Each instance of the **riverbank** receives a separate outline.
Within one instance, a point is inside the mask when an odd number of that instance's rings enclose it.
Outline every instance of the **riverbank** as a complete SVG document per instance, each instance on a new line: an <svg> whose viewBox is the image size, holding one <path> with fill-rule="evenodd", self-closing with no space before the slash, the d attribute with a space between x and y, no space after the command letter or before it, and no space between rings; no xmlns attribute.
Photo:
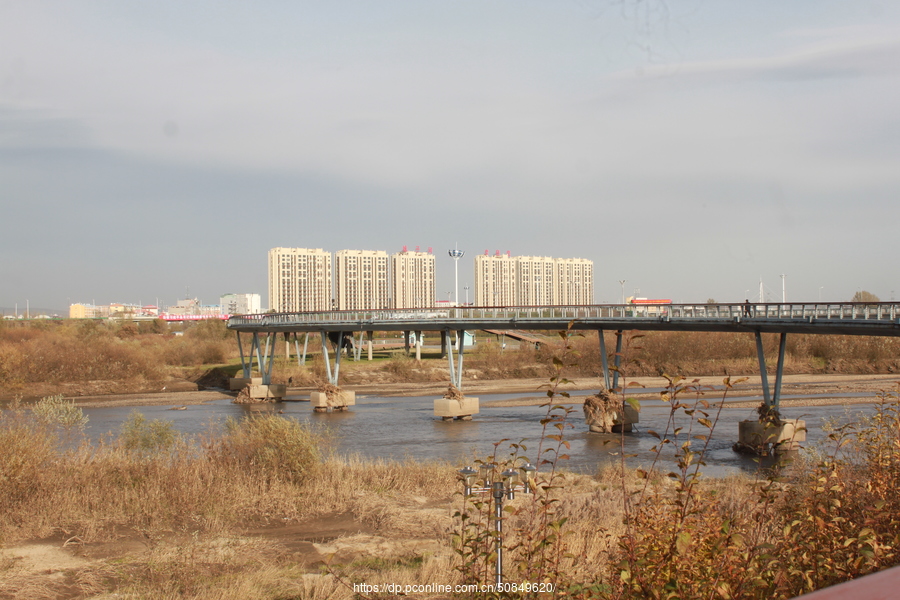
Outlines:
<svg viewBox="0 0 900 600"><path fill-rule="evenodd" d="M781 396L804 395L815 395L815 398L782 398L782 406L806 406L869 403L874 402L879 391L896 390L900 380L897 375L870 375L801 374L785 376ZM166 386L158 391L121 394L98 394L85 396L69 397L80 407L126 406L161 406L170 405L174 408L220 400L235 395L220 389L198 390L196 384L190 385L186 382L180 386ZM476 397L497 394L522 394L522 397L500 400L483 400L482 407L536 406L547 402L547 380L538 378L464 381L465 395ZM387 383L345 386L359 396L402 397L442 396L447 390L447 382L423 383ZM761 378L757 375L736 384L726 397L726 405L736 407L752 407L758 404L757 400L746 400L762 396ZM628 380L641 386L629 388L629 395L642 399L654 398L666 383L663 377L637 377ZM696 384L703 388L704 397L714 403L722 398L723 377L699 377ZM598 390L598 381L594 378L576 378L556 391L582 394ZM288 398L306 398L315 388L298 386L288 388ZM582 404L581 398L573 398L571 403L557 394L557 402L568 404ZM774 377L769 377L769 386L774 386Z"/></svg>

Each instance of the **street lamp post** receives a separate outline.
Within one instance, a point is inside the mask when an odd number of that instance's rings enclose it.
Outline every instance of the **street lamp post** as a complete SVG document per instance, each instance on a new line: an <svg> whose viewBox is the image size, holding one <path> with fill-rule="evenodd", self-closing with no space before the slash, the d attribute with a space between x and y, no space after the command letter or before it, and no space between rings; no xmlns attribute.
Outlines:
<svg viewBox="0 0 900 600"><path fill-rule="evenodd" d="M466 498L476 494L483 494L488 495L493 499L496 541L495 582L498 586L503 583L503 545L502 541L503 527L503 499L514 500L516 491L521 491L526 494L534 493L534 478L537 468L529 462L516 469L510 468L498 474L498 465L490 463L482 464L480 468L481 474L480 481L476 470L469 465L458 471L464 486L464 494Z"/></svg>
<svg viewBox="0 0 900 600"><path fill-rule="evenodd" d="M455 267L455 288L454 286L455 298L456 303L458 306L458 263L460 258L464 256L465 252L457 249L459 248L455 248L448 251L449 256L454 259Z"/></svg>
<svg viewBox="0 0 900 600"><path fill-rule="evenodd" d="M622 305L626 304L625 303L625 284L627 280L619 280L622 290Z"/></svg>

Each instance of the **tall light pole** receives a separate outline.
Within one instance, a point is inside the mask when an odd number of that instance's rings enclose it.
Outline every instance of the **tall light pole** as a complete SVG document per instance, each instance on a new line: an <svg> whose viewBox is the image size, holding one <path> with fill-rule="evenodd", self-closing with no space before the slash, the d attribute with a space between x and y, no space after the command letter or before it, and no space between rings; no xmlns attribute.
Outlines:
<svg viewBox="0 0 900 600"><path fill-rule="evenodd" d="M782 284L782 303L786 303L785 282L785 274L781 274Z"/></svg>
<svg viewBox="0 0 900 600"><path fill-rule="evenodd" d="M455 284L454 291L456 304L458 305L458 263L460 258L464 256L465 252L459 250L455 247L454 249L448 251L449 256L454 259L455 267Z"/></svg>
<svg viewBox="0 0 900 600"><path fill-rule="evenodd" d="M627 280L619 280L619 282L622 288L622 303L624 306L625 302L625 284Z"/></svg>
<svg viewBox="0 0 900 600"><path fill-rule="evenodd" d="M469 299L468 292L470 288L467 284L465 287L464 285L465 295L465 300L466 300L465 304L467 307L469 303Z"/></svg>

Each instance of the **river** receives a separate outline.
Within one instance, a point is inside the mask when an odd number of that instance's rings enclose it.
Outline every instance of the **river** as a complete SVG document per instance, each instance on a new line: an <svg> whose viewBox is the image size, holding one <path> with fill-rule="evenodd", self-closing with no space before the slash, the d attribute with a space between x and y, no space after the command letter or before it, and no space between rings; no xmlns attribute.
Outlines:
<svg viewBox="0 0 900 600"><path fill-rule="evenodd" d="M120 431L121 425L133 411L139 411L148 419L171 420L178 431L188 434L198 434L220 425L229 417L240 418L262 411L272 411L310 423L313 427L327 429L334 440L338 453L393 460L419 460L444 459L460 467L492 452L494 443L504 438L516 443L523 441L529 448L524 454L535 463L542 429L541 420L548 410L537 406L485 406L486 401L519 398L523 394L486 394L481 396L481 412L470 421L443 421L433 415L433 397L394 397L358 396L356 405L346 412L314 414L308 402L291 401L267 405L239 405L226 398L188 407L174 412L169 406L113 407L92 407L83 409L89 420L87 435L94 440ZM654 399L642 401L640 421L633 433L604 435L589 432L579 405L575 405L568 422L573 425L563 432L571 447L566 452L571 458L560 463L564 468L590 474L606 464L620 460L623 449L629 464L647 466L653 459L652 449L657 440L646 431L664 432L669 415L669 405ZM758 469L759 461L732 451L732 444L737 440L738 421L755 417L755 409L726 407L722 410L710 441L703 472L711 476L722 476L738 471L752 472ZM823 426L829 418L844 422L874 412L871 404L782 408L784 418L804 418L808 428L806 447L813 447L824 438ZM686 429L690 419L681 413L676 423ZM671 454L664 469L671 470ZM696 424L693 433L705 433ZM508 443L500 447L505 454ZM702 442L694 441L697 450Z"/></svg>

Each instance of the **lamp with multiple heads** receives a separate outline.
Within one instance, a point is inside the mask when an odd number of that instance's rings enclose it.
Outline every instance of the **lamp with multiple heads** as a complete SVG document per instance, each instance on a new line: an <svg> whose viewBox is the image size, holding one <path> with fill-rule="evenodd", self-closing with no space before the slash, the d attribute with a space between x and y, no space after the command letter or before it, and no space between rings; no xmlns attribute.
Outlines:
<svg viewBox="0 0 900 600"><path fill-rule="evenodd" d="M471 466L467 466L458 471L464 485L465 495L470 496L481 493L493 492L496 484L500 483L505 495L508 500L514 500L517 490L527 494L533 493L534 487L534 478L537 468L528 461L517 470L510 468L497 475L497 465L492 463L483 463L478 471ZM481 475L479 479L479 470Z"/></svg>
<svg viewBox="0 0 900 600"><path fill-rule="evenodd" d="M469 465L458 471L464 486L466 498L476 494L490 494L494 500L496 541L496 560L495 581L498 585L502 583L502 537L503 505L504 497L508 500L514 500L516 490L527 494L534 493L534 478L537 468L529 462L516 469L510 468L499 474L497 464L489 463L481 464L480 473Z"/></svg>
<svg viewBox="0 0 900 600"><path fill-rule="evenodd" d="M457 306L459 305L458 298L458 263L460 258L464 256L465 251L461 251L456 248L448 251L449 256L454 259L455 267L455 277L454 298Z"/></svg>

